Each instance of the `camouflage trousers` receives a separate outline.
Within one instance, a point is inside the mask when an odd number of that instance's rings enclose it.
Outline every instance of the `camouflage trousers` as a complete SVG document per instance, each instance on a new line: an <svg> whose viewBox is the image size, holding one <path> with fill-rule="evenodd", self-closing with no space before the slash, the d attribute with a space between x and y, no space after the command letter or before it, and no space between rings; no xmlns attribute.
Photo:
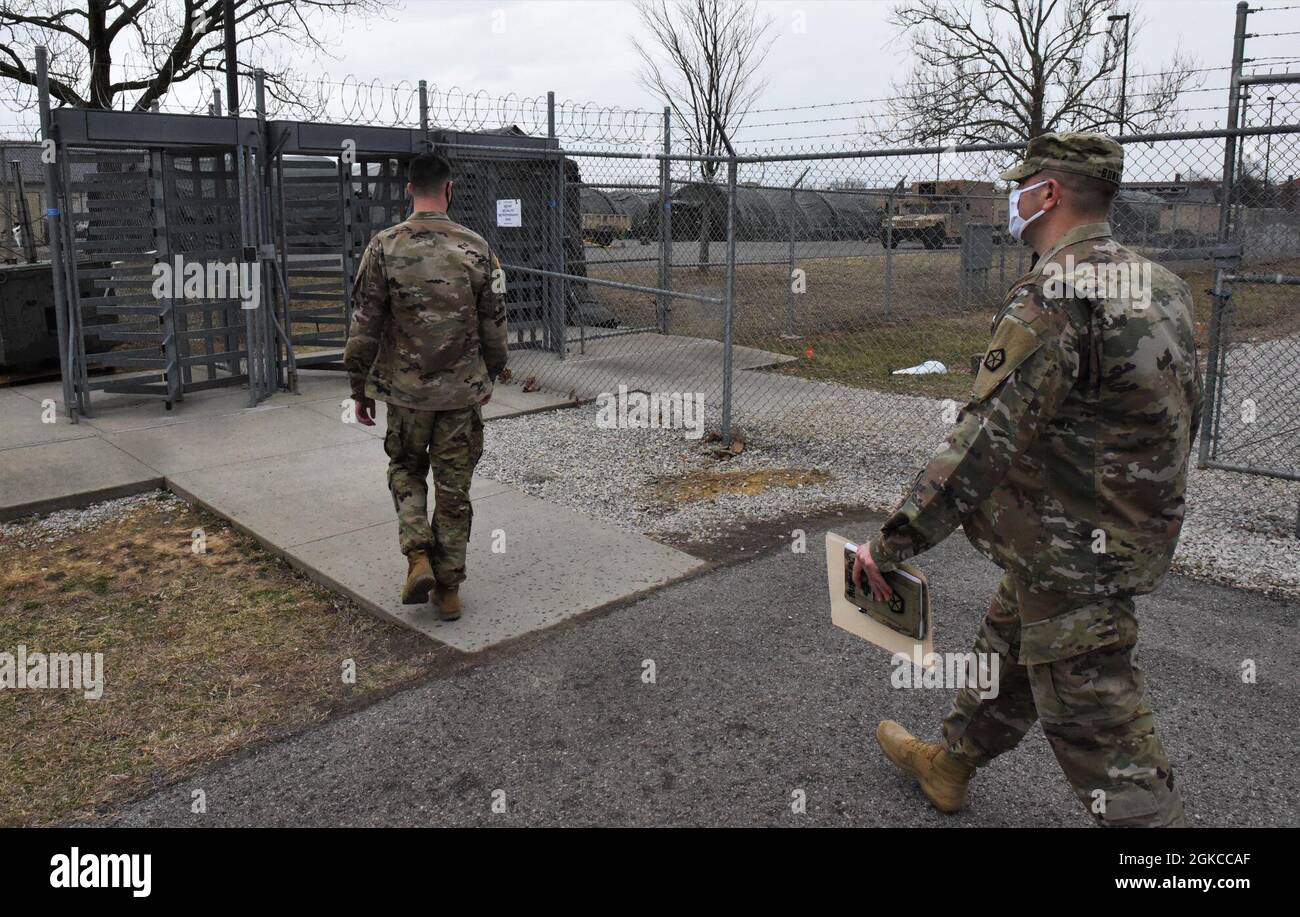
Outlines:
<svg viewBox="0 0 1300 917"><path fill-rule="evenodd" d="M472 476L483 450L483 423L480 407L432 412L415 410L391 404L387 405L387 430L384 442L390 460L387 477L398 517L401 549L404 554L427 551L436 580L440 585L457 585L465 579L465 560L473 514L469 493ZM428 508L428 477L432 469L435 491L435 505L431 524Z"/></svg>
<svg viewBox="0 0 1300 917"><path fill-rule="evenodd" d="M999 690L995 698L981 698L977 689L963 686L942 726L946 745L951 754L978 767L1014 747L1038 719L1061 767L1083 805L1099 824L1107 826L1185 826L1183 803L1169 762L1154 729L1154 716L1145 694L1144 675L1136 660L1137 624L1132 596L1093 596L1033 591L1005 576L984 618L975 643L974 652L999 655Z"/></svg>

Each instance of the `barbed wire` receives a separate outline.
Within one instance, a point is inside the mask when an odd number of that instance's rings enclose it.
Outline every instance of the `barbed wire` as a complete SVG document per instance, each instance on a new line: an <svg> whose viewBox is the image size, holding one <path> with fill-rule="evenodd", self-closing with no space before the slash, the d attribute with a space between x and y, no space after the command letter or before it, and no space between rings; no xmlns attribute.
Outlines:
<svg viewBox="0 0 1300 917"><path fill-rule="evenodd" d="M268 86L268 116L297 117L372 125L414 127L420 123L420 90L417 82L405 79L392 83L349 74L338 80L328 75L298 80L286 91L280 86ZM454 86L427 85L427 114L430 127L470 131L499 129L514 126L531 135L545 135L551 120L546 95L496 94ZM813 117L743 123L734 127L738 143L755 144L864 137L890 112L860 110L841 115L828 113L838 109L886 104L899 100L895 96L752 108L747 115L825 112ZM554 104L554 131L561 140L591 144L644 145L663 142L663 112L567 98ZM220 88L220 70L203 70L174 85L157 104L159 111L195 114L206 113ZM765 129L837 124L858 123L859 130L744 139L743 135ZM1176 74L1199 76L1230 71L1232 67L1198 67L1130 74L1130 82ZM6 80L9 108L23 110L34 105L34 89ZM1248 59L1256 70L1266 61L1275 66L1300 62L1294 55L1270 55ZM114 62L113 69L126 74L155 75L158 69L143 64ZM241 99L251 98L253 78L247 71L239 73ZM1190 86L1179 94L1228 92L1228 86ZM1179 115L1217 111L1217 106L1196 106L1179 109ZM1137 91L1129 94L1129 99L1141 99L1158 93ZM1119 80L1120 74L1099 77L1096 82ZM1278 37L1300 32L1281 32Z"/></svg>

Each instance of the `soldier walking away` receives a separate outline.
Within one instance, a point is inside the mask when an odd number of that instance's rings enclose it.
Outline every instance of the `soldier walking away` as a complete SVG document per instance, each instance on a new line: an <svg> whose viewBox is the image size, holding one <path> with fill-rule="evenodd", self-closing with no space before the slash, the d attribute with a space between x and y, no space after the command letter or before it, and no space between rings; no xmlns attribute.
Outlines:
<svg viewBox="0 0 1300 917"><path fill-rule="evenodd" d="M493 383L507 365L507 332L502 271L485 240L447 217L454 187L448 160L435 154L420 154L410 162L407 189L415 210L405 222L380 232L369 243L360 262L353 292L353 318L344 355L358 422L373 427L376 399L387 403L385 449L390 460L387 476L398 518L401 549L409 561L401 602L420 605L433 590L439 618L450 621L460 617L459 586L466 576L465 561L473 514L469 493L472 476L483 449L482 406L490 400ZM427 506L429 472L436 488L432 523Z"/></svg>
<svg viewBox="0 0 1300 917"><path fill-rule="evenodd" d="M1101 134L1049 133L1030 140L1024 162L1000 176L1019 185L1010 195L1009 231L1039 255L1031 271L1013 284L992 326L992 338L967 403L943 450L937 454L873 540L859 550L853 578L865 576L878 601L890 597L882 571L937 544L961 524L971 542L1005 571L973 645L977 654L997 654L1000 683L995 697L962 687L943 725L943 744L920 741L892 720L880 723L875 737L889 760L915 777L934 806L947 813L963 806L974 770L1014 747L1037 719L1081 803L1105 826L1184 826L1180 789L1158 737L1136 654L1135 596L1155 590L1168 568L1183 521L1187 464L1201 409L1201 381L1193 335L1191 294L1181 279L1115 242L1106 217L1122 176L1123 148Z"/></svg>

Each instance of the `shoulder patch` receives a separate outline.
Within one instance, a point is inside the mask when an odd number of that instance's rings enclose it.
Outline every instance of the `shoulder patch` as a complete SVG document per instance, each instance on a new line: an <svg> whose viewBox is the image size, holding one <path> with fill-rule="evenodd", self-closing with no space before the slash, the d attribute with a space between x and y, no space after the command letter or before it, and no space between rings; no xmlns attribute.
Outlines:
<svg viewBox="0 0 1300 917"><path fill-rule="evenodd" d="M1042 340L1028 325L1014 315L1008 314L998 324L993 338L981 364L972 392L973 401L983 401L1032 354L1042 345Z"/></svg>

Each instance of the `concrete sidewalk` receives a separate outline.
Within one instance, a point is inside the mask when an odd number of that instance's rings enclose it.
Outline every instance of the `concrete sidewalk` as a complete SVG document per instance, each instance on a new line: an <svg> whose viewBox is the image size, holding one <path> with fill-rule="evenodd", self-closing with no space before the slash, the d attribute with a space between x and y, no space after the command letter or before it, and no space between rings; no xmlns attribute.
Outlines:
<svg viewBox="0 0 1300 917"><path fill-rule="evenodd" d="M104 395L92 401L93 415L76 424L42 422L42 411L61 399L58 382L0 391L0 520L73 506L164 486L231 522L313 578L349 595L365 608L464 651L473 652L678 578L701 566L696 558L480 477L473 482L475 518L467 563L472 575L462 591L466 613L458 623L440 623L429 606L401 606L396 599L405 570L391 498L385 485L384 412L373 428L346 421L347 380L337 373L304 371L298 395L279 394L250 409L245 390L217 390L191 395L168 413L157 399ZM487 420L564 406L568 401L549 394L499 385L484 413Z"/></svg>

